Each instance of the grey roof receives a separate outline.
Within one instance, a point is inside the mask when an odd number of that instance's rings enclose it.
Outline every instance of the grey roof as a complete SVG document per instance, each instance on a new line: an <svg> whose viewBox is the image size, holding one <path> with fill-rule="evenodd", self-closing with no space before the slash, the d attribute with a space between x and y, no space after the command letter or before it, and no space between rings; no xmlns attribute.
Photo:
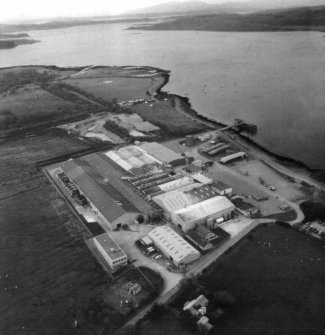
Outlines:
<svg viewBox="0 0 325 335"><path fill-rule="evenodd" d="M213 197L217 196L217 194L210 186L206 185L202 185L202 186L185 191L184 192L184 193L189 195L198 201L203 201Z"/></svg>
<svg viewBox="0 0 325 335"><path fill-rule="evenodd" d="M121 249L117 243L106 233L103 234L95 237L95 238L97 241L109 256L112 260L120 258L124 256L126 256L125 252Z"/></svg>
<svg viewBox="0 0 325 335"><path fill-rule="evenodd" d="M69 160L62 165L62 168L67 175L69 177L74 181L80 190L94 205L108 221L112 222L119 218L126 213L131 212L137 213L138 212L135 207L131 204L114 188L109 184L104 184L100 185L95 181L96 177L96 173L92 169L92 168L84 164L79 160ZM115 201L120 203L118 205Z"/></svg>
<svg viewBox="0 0 325 335"><path fill-rule="evenodd" d="M232 187L226 184L221 181L214 181L212 185L216 187L218 190L223 191L228 189Z"/></svg>
<svg viewBox="0 0 325 335"><path fill-rule="evenodd" d="M163 145L156 142L149 142L147 143L143 143L140 147L144 150L149 154L164 163L170 163L176 160L180 159L184 159L184 157L177 153L171 150Z"/></svg>

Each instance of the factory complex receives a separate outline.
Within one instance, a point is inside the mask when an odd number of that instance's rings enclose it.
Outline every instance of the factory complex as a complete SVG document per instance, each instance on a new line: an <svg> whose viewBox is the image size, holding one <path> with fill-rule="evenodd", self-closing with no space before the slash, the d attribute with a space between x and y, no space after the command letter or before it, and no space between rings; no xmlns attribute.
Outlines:
<svg viewBox="0 0 325 335"><path fill-rule="evenodd" d="M194 157L188 154L177 153L163 145L155 142L130 145L105 152L95 153L66 161L60 164L56 175L74 201L86 211L96 218L108 233L100 235L94 238L94 243L100 253L112 269L125 264L127 260L126 255L108 234L123 229L127 230L129 226L149 223L157 226L147 234L147 239L153 243L142 252L147 255L159 251L173 263L176 267L193 262L200 257L200 251L205 252L224 240L225 235L217 233L220 224L234 217L235 206L229 199L232 193L232 188L219 181L214 182L202 173L202 169L195 169L189 174L187 167L193 165ZM83 218L87 220L87 215Z"/></svg>

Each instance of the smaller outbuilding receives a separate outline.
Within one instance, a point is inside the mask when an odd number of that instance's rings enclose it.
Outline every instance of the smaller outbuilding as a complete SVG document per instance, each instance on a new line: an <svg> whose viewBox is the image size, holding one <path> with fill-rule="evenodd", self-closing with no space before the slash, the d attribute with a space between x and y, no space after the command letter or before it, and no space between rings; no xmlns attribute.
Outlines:
<svg viewBox="0 0 325 335"><path fill-rule="evenodd" d="M223 182L221 181L214 181L211 185L211 186L216 193L220 195L229 197L231 196L233 191L231 186L229 186Z"/></svg>
<svg viewBox="0 0 325 335"><path fill-rule="evenodd" d="M206 306L208 305L209 301L204 295L200 295L199 297L191 301L186 302L184 305L183 309L184 311L188 311L190 312L192 316L197 317L201 315L206 314L201 312L204 307L206 312Z"/></svg>
<svg viewBox="0 0 325 335"><path fill-rule="evenodd" d="M113 239L106 233L101 235L94 237L94 241L95 245L102 256L106 261L111 268L114 269L123 266L127 264L127 257L125 253Z"/></svg>
<svg viewBox="0 0 325 335"><path fill-rule="evenodd" d="M239 198L235 198L232 200L235 206L236 206L236 210L242 214L243 215L247 217L253 216L258 214L259 210L259 208L252 204L243 200L242 198L238 197Z"/></svg>
<svg viewBox="0 0 325 335"><path fill-rule="evenodd" d="M221 158L220 161L221 164L225 164L230 163L236 160L243 159L248 157L246 153L244 152L239 152L232 154Z"/></svg>
<svg viewBox="0 0 325 335"><path fill-rule="evenodd" d="M154 243L157 248L161 250L161 252L177 266L178 266L190 263L200 258L200 252L193 247L171 228L166 225L157 227L148 233L150 238Z"/></svg>

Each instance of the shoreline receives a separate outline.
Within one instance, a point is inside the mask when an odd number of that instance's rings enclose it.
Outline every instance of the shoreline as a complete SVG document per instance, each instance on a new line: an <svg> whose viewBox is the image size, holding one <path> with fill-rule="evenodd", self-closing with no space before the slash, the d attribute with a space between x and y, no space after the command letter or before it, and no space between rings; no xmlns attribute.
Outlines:
<svg viewBox="0 0 325 335"><path fill-rule="evenodd" d="M244 142L244 143L254 147L260 150L264 153L268 155L272 158L277 160L279 163L284 165L289 168L292 167L305 170L310 173L312 178L319 182L325 182L324 177L316 178L318 177L314 175L318 173L325 175L325 169L314 169L302 161L300 161L290 157L280 155L270 150L263 146L247 135L240 133L236 133ZM184 111L190 115L203 122L211 124L212 127L227 127L228 125L216 120L201 114L194 109L193 108L191 103L190 98L167 92L162 90L165 85L169 82L170 76L170 70L164 76L165 80L161 87L157 91L158 94L172 96L176 97L182 101L186 107Z"/></svg>
<svg viewBox="0 0 325 335"><path fill-rule="evenodd" d="M200 122L211 128L211 129L227 127L228 125L212 118L201 114L193 108L189 97L186 97L163 90L164 87L169 83L171 71L148 65L144 66L125 65L123 66L111 66L99 65L95 66L91 65L79 66L70 66L64 67L53 65L23 65L19 68L25 68L42 67L49 70L68 71L74 70L75 71L81 71L90 66L93 68L118 68L123 69L132 67L149 71L155 70L156 72L154 76L161 76L163 80L160 86L155 90L158 95L173 97L178 99L182 102L184 112ZM317 182L325 182L325 169L314 169L303 162L290 157L280 155L263 146L247 135L242 133L236 133L245 144L258 150L276 160L276 162L288 168L296 168L305 173L307 173ZM0 70L5 70L17 68L17 66L11 66L7 67L0 67Z"/></svg>

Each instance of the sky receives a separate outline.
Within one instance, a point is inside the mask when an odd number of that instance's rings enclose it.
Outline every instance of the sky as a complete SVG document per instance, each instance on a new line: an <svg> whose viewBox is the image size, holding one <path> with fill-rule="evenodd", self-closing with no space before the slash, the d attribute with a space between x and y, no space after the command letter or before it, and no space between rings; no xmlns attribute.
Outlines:
<svg viewBox="0 0 325 335"><path fill-rule="evenodd" d="M122 14L128 11L141 8L148 7L167 2L174 1L184 2L189 0L1 0L0 13L0 23L4 23L14 21L21 21L33 19L69 17L77 17L99 15L109 15ZM250 0L200 0L209 3L245 2ZM260 2L269 3L273 1L284 1L291 3L303 0L254 0Z"/></svg>
<svg viewBox="0 0 325 335"><path fill-rule="evenodd" d="M162 3L168 2L171 0L1 0L0 18L0 22L4 22L10 20L25 20L37 18L70 17L81 16L104 15L119 14L131 10L156 5ZM222 3L228 2L232 0L208 0L205 2ZM187 0L178 0L177 1L183 2ZM247 0L238 0L241 1L249 1ZM268 0L260 0L264 2Z"/></svg>

